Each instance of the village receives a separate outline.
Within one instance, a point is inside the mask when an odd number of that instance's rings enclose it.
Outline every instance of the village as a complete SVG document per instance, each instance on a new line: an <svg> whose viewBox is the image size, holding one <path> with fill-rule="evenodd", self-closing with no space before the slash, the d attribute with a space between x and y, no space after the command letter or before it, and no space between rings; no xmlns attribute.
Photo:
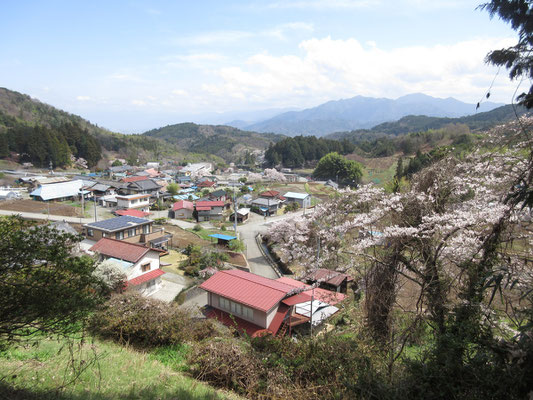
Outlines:
<svg viewBox="0 0 533 400"><path fill-rule="evenodd" d="M307 333L325 326L324 321L337 312L353 279L347 274L321 269L308 273L304 270L293 271L271 252L262 237L273 221L313 212L316 204L326 199L339 188L334 182L313 182L286 169L279 171L269 168L260 173L241 170L232 165L226 170L213 170L213 164L205 162L167 168L156 162L151 162L142 167L115 165L100 173L69 174L54 172L5 171L14 178L14 184L0 191L0 215L19 214L24 218L49 223L60 231L83 236L76 251L120 267L127 277L123 290L136 291L144 296L195 308L199 318L213 318L252 337L268 333L277 336Z"/></svg>

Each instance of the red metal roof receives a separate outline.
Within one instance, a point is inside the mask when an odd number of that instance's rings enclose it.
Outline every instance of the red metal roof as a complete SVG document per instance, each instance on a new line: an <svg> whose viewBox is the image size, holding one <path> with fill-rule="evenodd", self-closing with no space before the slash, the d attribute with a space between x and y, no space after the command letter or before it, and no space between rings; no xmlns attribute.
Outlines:
<svg viewBox="0 0 533 400"><path fill-rule="evenodd" d="M172 209L175 211L182 209L185 209L194 210L194 205L192 202L184 200L181 200L173 204Z"/></svg>
<svg viewBox="0 0 533 400"><path fill-rule="evenodd" d="M142 218L150 214L148 213L150 212L144 212L140 210L129 209L127 210L117 210L116 209L115 214L121 216L125 215Z"/></svg>
<svg viewBox="0 0 533 400"><path fill-rule="evenodd" d="M290 306L297 304L303 303L311 300L311 296L304 293L300 293L285 299L281 301L283 302L282 303L287 305Z"/></svg>
<svg viewBox="0 0 533 400"><path fill-rule="evenodd" d="M139 181L146 180L150 178L147 176L133 176L131 177L123 178L122 181L123 182L127 183Z"/></svg>
<svg viewBox="0 0 533 400"><path fill-rule="evenodd" d="M209 211L213 208L209 207L198 207L197 205L196 210L199 211Z"/></svg>
<svg viewBox="0 0 533 400"><path fill-rule="evenodd" d="M335 292L321 288L315 288L313 293L312 287L304 283L290 278L285 277L281 277L276 280L292 286L295 288L309 288L309 289L286 299L282 300L283 304L292 305L310 301L314 295L314 299L322 301L331 305L334 305L344 300L345 296L344 294Z"/></svg>
<svg viewBox="0 0 533 400"><path fill-rule="evenodd" d="M291 278L285 277L281 277L275 280L279 282L280 282L293 286L297 288L303 288L310 287L310 286L302 282Z"/></svg>
<svg viewBox="0 0 533 400"><path fill-rule="evenodd" d="M280 194L280 192L273 190L269 190L271 191L266 191L259 194L259 196L264 197L278 197Z"/></svg>
<svg viewBox="0 0 533 400"><path fill-rule="evenodd" d="M89 249L90 251L97 252L105 256L116 258L135 263L141 259L146 253L153 249L138 244L130 243L124 241L108 238L102 238L94 245Z"/></svg>
<svg viewBox="0 0 533 400"><path fill-rule="evenodd" d="M151 271L150 271L130 280L127 283L128 286L136 286L141 284L152 280L166 273L160 269L156 269Z"/></svg>
<svg viewBox="0 0 533 400"><path fill-rule="evenodd" d="M265 312L270 310L276 305L294 288L291 286L278 281L266 278L250 273L238 270L231 270L227 271L220 271L200 285L200 288L248 306Z"/></svg>
<svg viewBox="0 0 533 400"><path fill-rule="evenodd" d="M224 207L225 204L224 201L197 201L196 203L196 207L198 210L198 207Z"/></svg>
<svg viewBox="0 0 533 400"><path fill-rule="evenodd" d="M268 329L274 336L277 333L290 307L284 304L280 304L276 313L271 323L268 328Z"/></svg>

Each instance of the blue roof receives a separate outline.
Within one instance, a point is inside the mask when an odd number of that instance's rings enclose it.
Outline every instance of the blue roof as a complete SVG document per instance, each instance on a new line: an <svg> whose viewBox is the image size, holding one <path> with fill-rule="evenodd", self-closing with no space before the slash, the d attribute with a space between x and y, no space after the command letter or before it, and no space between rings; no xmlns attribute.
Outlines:
<svg viewBox="0 0 533 400"><path fill-rule="evenodd" d="M120 230L139 225L140 224L151 222L151 221L147 219L130 216L121 216L101 221L90 223L86 225L88 227L106 230L109 231L115 231Z"/></svg>
<svg viewBox="0 0 533 400"><path fill-rule="evenodd" d="M224 240L229 241L237 239L235 236L226 235L220 234L210 234L212 235L208 235L211 237Z"/></svg>
<svg viewBox="0 0 533 400"><path fill-rule="evenodd" d="M174 199L179 200L189 200L189 196L192 200L197 200L200 198L194 194L184 194L182 195L177 195L173 196Z"/></svg>
<svg viewBox="0 0 533 400"><path fill-rule="evenodd" d="M133 266L134 264L134 263L111 257L107 259L110 260L121 266L122 268L127 269Z"/></svg>

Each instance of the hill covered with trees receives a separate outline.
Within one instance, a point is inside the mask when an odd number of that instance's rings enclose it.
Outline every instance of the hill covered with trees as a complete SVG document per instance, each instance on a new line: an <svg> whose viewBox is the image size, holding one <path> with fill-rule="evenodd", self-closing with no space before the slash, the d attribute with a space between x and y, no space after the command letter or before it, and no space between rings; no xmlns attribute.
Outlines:
<svg viewBox="0 0 533 400"><path fill-rule="evenodd" d="M268 147L270 143L279 141L285 136L274 134L260 134L255 132L245 131L232 127L223 125L200 125L192 123L180 123L144 132L141 136L161 139L168 143L176 145L187 151L199 153L207 153L219 156L227 161L234 161L237 154L243 154L248 150L264 150Z"/></svg>

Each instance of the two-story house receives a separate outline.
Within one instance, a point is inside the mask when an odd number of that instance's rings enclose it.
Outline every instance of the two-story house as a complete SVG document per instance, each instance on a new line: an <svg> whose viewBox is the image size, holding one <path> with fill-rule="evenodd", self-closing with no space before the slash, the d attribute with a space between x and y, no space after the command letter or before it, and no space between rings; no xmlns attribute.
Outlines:
<svg viewBox="0 0 533 400"><path fill-rule="evenodd" d="M144 295L150 295L160 289L162 284L161 277L164 273L160 268L160 256L162 251L157 249L146 247L141 245L108 238L102 238L88 250L90 251L99 254L101 260L111 260L122 267L127 277L127 288L138 291Z"/></svg>
<svg viewBox="0 0 533 400"><path fill-rule="evenodd" d="M197 213L197 217L198 221L221 220L223 217L223 213L225 205L224 201L196 201L195 208Z"/></svg>
<svg viewBox="0 0 533 400"><path fill-rule="evenodd" d="M136 209L145 212L149 212L150 203L150 199L151 195L149 194L135 194L131 195L119 195L115 196L117 201L117 209Z"/></svg>
<svg viewBox="0 0 533 400"><path fill-rule="evenodd" d="M294 202L298 204L300 208L309 208L311 205L311 197L312 196L307 193L289 192L285 193L283 197L286 198L287 203L288 202Z"/></svg>
<svg viewBox="0 0 533 400"><path fill-rule="evenodd" d="M111 238L131 243L137 243L152 247L160 248L164 249L173 235L166 234L163 228L154 228L152 220L130 216L126 215L90 223L83 225L83 233L88 240L96 242L103 238Z"/></svg>

